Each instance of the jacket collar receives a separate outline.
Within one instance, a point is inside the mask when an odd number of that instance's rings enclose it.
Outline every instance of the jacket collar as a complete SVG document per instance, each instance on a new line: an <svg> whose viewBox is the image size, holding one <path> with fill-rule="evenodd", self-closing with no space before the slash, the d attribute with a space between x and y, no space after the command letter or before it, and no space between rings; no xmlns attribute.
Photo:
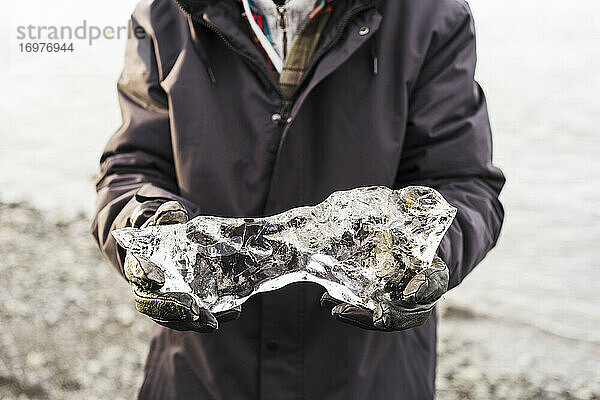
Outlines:
<svg viewBox="0 0 600 400"><path fill-rule="evenodd" d="M252 62L254 66L261 70L263 76L279 91L278 83L275 76L271 71L265 58L253 41L247 31L246 22L242 16L242 10L237 0L174 0L185 13L191 17L192 21L203 24L214 30L228 42L232 49ZM375 6L381 0L335 0L336 4L329 24L321 36L320 43L314 54L314 58L319 58L327 53L340 38L343 30L354 17ZM355 43L351 46L353 51L359 46ZM306 72L308 76L313 66L312 64ZM342 53L347 55L348 51Z"/></svg>

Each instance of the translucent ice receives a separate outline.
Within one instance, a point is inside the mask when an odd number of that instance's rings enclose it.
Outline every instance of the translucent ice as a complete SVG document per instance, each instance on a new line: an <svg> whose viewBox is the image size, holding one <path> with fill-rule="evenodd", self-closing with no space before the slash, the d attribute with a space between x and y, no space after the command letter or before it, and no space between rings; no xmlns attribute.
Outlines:
<svg viewBox="0 0 600 400"><path fill-rule="evenodd" d="M333 193L323 202L315 206L295 208L280 214L263 218L226 218L210 216L199 216L184 224L117 230L112 233L120 245L137 256L151 261L163 270L166 281L160 292L186 292L191 294L200 306L214 312L226 310L241 304L254 294L277 289L294 282L309 281L317 283L326 288L330 295L342 301L372 309L381 300L389 299L391 287L404 284L419 270L429 265L444 234L457 212L436 190L425 187L415 186L397 190L381 187L367 187Z"/></svg>

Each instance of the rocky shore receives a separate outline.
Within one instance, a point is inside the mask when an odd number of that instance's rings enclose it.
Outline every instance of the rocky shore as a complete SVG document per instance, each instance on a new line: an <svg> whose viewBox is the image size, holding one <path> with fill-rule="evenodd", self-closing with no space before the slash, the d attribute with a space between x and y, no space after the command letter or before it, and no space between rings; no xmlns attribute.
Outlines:
<svg viewBox="0 0 600 400"><path fill-rule="evenodd" d="M142 378L144 361L152 323L135 311L127 285L102 257L88 232L88 219L83 215L68 218L45 214L24 204L0 204L0 385L0 399L134 399ZM600 399L600 345L557 337L530 327L508 321L498 321L455 306L448 300L441 307L438 379L438 399Z"/></svg>

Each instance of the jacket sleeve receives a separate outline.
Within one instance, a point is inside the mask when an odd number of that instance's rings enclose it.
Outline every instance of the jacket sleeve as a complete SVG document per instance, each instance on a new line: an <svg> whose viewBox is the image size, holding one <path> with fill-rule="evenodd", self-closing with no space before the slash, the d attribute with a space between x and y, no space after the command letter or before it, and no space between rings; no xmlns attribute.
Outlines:
<svg viewBox="0 0 600 400"><path fill-rule="evenodd" d="M159 69L150 30L144 28L134 13L131 20L125 55L125 65L117 86L122 118L122 125L110 139L101 157L100 164L100 174L96 187L98 196L96 211L93 218L91 230L103 253L118 270L123 273L124 252L116 243L111 234L112 230L129 226L129 218L135 208L142 203L149 200L177 200L193 215L197 210L193 204L178 196L178 188L173 159L167 97L160 85ZM140 15L140 21L149 19Z"/></svg>
<svg viewBox="0 0 600 400"><path fill-rule="evenodd" d="M448 265L450 272L450 289L459 284L496 244L501 229L504 212L498 197L505 181L502 171L492 165L492 139L485 98L481 88L474 79L476 61L474 27L470 11L465 4L455 3L460 6L459 17L452 23L446 21L447 29L434 32L423 64L412 91L409 106L406 137L395 185L401 187L417 184L435 188L458 210L456 218L443 239L437 253Z"/></svg>

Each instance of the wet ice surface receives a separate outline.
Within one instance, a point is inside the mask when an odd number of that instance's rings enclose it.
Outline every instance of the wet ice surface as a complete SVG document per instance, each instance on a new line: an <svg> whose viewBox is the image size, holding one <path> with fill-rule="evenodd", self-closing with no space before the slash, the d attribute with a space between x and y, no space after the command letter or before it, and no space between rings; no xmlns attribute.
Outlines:
<svg viewBox="0 0 600 400"><path fill-rule="evenodd" d="M409 187L398 191L383 187L367 187L333 193L324 202L312 207L300 207L266 218L227 218L208 216L199 216L184 224L114 231L113 235L123 247L159 266L165 274L165 283L161 292L184 292L192 294L200 306L214 312L226 310L241 304L254 294L277 289L294 282L311 281L324 286L331 296L346 302L374 309L377 302L390 299L390 293L403 288L414 273L430 264L441 239L453 220L456 211L436 190L425 187Z"/></svg>

